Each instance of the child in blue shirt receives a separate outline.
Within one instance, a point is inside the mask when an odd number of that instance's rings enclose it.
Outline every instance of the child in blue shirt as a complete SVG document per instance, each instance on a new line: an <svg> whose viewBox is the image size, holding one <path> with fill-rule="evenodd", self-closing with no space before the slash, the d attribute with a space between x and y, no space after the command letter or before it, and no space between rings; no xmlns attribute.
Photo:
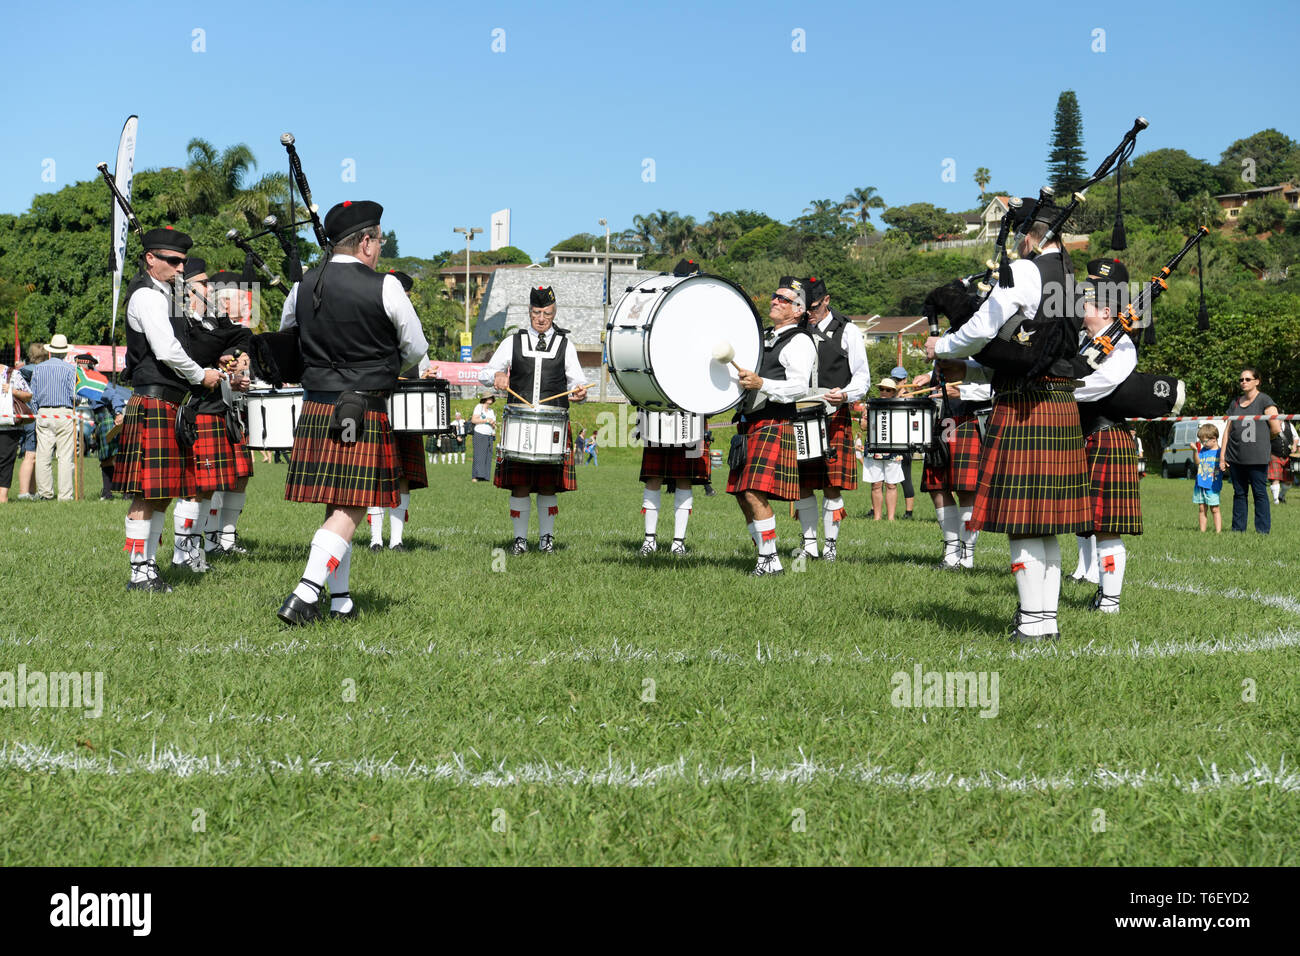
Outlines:
<svg viewBox="0 0 1300 956"><path fill-rule="evenodd" d="M1201 446L1197 453L1197 471L1192 501L1199 505L1199 527L1201 532L1207 531L1207 510L1212 512L1216 534L1222 532L1222 521L1220 507L1220 493L1223 481L1219 444L1219 432L1217 426L1207 423L1200 426L1197 435Z"/></svg>

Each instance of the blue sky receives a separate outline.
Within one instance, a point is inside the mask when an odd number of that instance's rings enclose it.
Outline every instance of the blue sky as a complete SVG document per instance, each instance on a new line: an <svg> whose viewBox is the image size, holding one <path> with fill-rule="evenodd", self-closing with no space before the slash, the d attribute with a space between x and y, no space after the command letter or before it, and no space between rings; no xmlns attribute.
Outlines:
<svg viewBox="0 0 1300 956"><path fill-rule="evenodd" d="M226 3L7 4L0 20L8 133L0 158L0 212L22 212L35 194L94 176L97 161L112 163L122 122L133 111L141 116L136 169L184 164L188 138L250 145L263 171L286 168L278 134L293 131L320 210L346 198L380 200L407 256L464 247L453 226L488 226L492 210L512 208L512 241L538 259L552 243L580 231L630 227L633 214L664 208L705 219L709 211L753 207L787 221L815 198L841 199L854 186L874 185L890 205L924 200L956 210L975 204L975 167L988 166L995 187L1031 194L1042 184L1055 104L1061 89L1075 89L1081 105L1089 170L1114 147L1139 113L1151 121L1137 151L1174 146L1213 162L1230 142L1270 126L1300 138L1295 3L1125 3L1099 14L1083 4L1007 7L952 3L455 3ZM40 180L45 159L55 159L55 183ZM341 181L344 161L355 160L356 183ZM955 183L941 179L948 159L955 161ZM642 180L646 159L654 161L654 182ZM195 29L201 30L206 52L193 52ZM504 53L492 50L497 29L504 31ZM802 31L806 52L794 52L794 31Z"/></svg>

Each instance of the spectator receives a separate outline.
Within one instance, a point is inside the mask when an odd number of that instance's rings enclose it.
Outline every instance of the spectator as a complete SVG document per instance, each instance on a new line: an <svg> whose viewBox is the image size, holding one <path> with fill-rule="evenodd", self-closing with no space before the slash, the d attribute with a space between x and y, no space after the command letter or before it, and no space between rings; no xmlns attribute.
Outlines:
<svg viewBox="0 0 1300 956"><path fill-rule="evenodd" d="M1297 440L1295 431L1289 422L1284 421L1280 432L1273 439L1267 477L1270 484L1274 504L1286 504L1286 489L1289 479L1290 457Z"/></svg>
<svg viewBox="0 0 1300 956"><path fill-rule="evenodd" d="M1216 533L1222 533L1222 523L1220 504L1220 492L1222 485L1222 469L1220 465L1219 432L1217 426L1207 423L1200 426L1197 435L1200 445L1197 455L1197 470L1192 501L1199 506L1199 528L1201 532L1207 531L1207 510L1212 513Z"/></svg>
<svg viewBox="0 0 1300 956"><path fill-rule="evenodd" d="M473 455L472 482L492 481L493 451L496 434L496 416L493 407L496 397L486 393L472 410L471 419L473 426Z"/></svg>
<svg viewBox="0 0 1300 956"><path fill-rule="evenodd" d="M914 518L915 491L912 478L912 463L913 459L911 453L905 453L901 459L901 469L902 477L901 484L905 501L905 512L902 518L909 520ZM909 381L907 370L900 365L895 367L889 376L896 381L905 383Z"/></svg>
<svg viewBox="0 0 1300 956"><path fill-rule="evenodd" d="M35 424L30 424L24 427L22 441L20 446L23 458L19 467L19 500L36 500L34 485L36 450ZM26 383L29 392L31 373L35 364L45 361L48 355L42 343L31 343L27 349L27 364L19 367ZM34 398L28 402L34 413L36 406Z"/></svg>
<svg viewBox="0 0 1300 956"><path fill-rule="evenodd" d="M70 349L64 334L56 334L46 347L49 357L32 370L30 378L34 400L38 408L36 415L36 474L37 498L51 501L54 497L54 478L52 467L56 453L58 458L58 491L60 500L72 500L74 479L74 443L77 424L73 412L75 399L76 373L74 366L63 359Z"/></svg>
<svg viewBox="0 0 1300 956"><path fill-rule="evenodd" d="M575 439L575 454L576 464L581 465L586 463L584 455L586 447L586 433L585 427L580 429L579 433Z"/></svg>
<svg viewBox="0 0 1300 956"><path fill-rule="evenodd" d="M888 521L895 521L898 487L903 481L902 455L889 456L882 454L874 454L864 459L864 482L871 484L872 508L868 516L878 521L882 520L887 510ZM884 378L878 384L879 398L890 399L897 397L898 386L896 381L890 378ZM861 427L866 428L867 424L864 414Z"/></svg>
<svg viewBox="0 0 1300 956"><path fill-rule="evenodd" d="M1245 532L1249 508L1246 495L1249 487L1255 506L1255 530L1262 534L1270 533L1271 517L1267 486L1267 473L1270 456L1270 437L1281 432L1280 420L1233 420L1231 416L1277 416L1278 408L1269 396L1259 391L1262 382L1256 369L1248 367L1242 371L1239 382L1243 394L1228 406L1224 440L1220 443L1223 453L1222 470L1229 473L1233 485L1232 532Z"/></svg>
<svg viewBox="0 0 1300 956"><path fill-rule="evenodd" d="M598 466L598 460L597 455L598 451L596 434L593 434L586 442L586 459L588 463Z"/></svg>
<svg viewBox="0 0 1300 956"><path fill-rule="evenodd" d="M0 425L0 503L7 503L10 486L12 482L14 464L24 440L24 426L20 425L7 426ZM29 403L32 397L27 381L17 369L0 365L0 413L12 415L13 407L12 403L14 398Z"/></svg>
<svg viewBox="0 0 1300 956"><path fill-rule="evenodd" d="M454 443L454 453L457 457L458 463L464 463L466 439L469 429L469 425L458 410L454 415L452 426L452 435Z"/></svg>

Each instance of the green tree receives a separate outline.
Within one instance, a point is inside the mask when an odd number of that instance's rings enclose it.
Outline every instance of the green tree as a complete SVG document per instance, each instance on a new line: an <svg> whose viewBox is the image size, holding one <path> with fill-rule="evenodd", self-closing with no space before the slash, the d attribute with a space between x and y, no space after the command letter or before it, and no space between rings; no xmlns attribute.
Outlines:
<svg viewBox="0 0 1300 956"><path fill-rule="evenodd" d="M381 248L381 258L398 258L400 254L398 250L398 240L395 231L385 231Z"/></svg>
<svg viewBox="0 0 1300 956"><path fill-rule="evenodd" d="M1080 187L1088 178L1084 167L1085 155L1082 145L1082 124L1081 113L1076 95L1071 89L1060 93L1056 110L1052 141L1048 159L1048 179L1059 197L1067 197Z"/></svg>
<svg viewBox="0 0 1300 956"><path fill-rule="evenodd" d="M1300 146L1294 140L1275 129L1270 128L1233 142L1223 153L1216 169L1223 192L1240 192L1266 186L1277 185L1287 181L1300 185Z"/></svg>
<svg viewBox="0 0 1300 956"><path fill-rule="evenodd" d="M1248 235L1255 235L1262 232L1276 231L1282 228L1290 210L1286 203L1279 198L1270 196L1262 199L1251 200L1242 211L1238 219L1239 227Z"/></svg>
<svg viewBox="0 0 1300 956"><path fill-rule="evenodd" d="M964 221L961 217L928 203L922 202L890 207L882 216L883 220L894 229L916 242L933 240L945 235L960 234L964 231Z"/></svg>
<svg viewBox="0 0 1300 956"><path fill-rule="evenodd" d="M870 213L871 209L878 209L883 211L886 207L885 201L879 196L875 187L857 187L847 194L842 204L842 208L856 215L860 230L871 218Z"/></svg>
<svg viewBox="0 0 1300 956"><path fill-rule="evenodd" d="M981 208L986 205L986 196L985 191L986 187L991 180L991 174L988 168L982 166L977 168L973 177L980 189L980 198L979 200Z"/></svg>

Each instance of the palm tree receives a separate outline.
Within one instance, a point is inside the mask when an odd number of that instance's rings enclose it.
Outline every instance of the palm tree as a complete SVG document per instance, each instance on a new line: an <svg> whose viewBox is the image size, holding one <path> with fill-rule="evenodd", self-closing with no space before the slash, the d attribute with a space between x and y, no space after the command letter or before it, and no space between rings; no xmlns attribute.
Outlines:
<svg viewBox="0 0 1300 956"><path fill-rule="evenodd" d="M194 138L187 143L188 160L180 192L161 197L169 215L175 218L200 215L216 215L223 206L231 205L247 217L250 223L258 223L280 199L288 186L285 173L272 173L245 187L245 176L258 165L247 144L231 145L219 153L212 144L201 138Z"/></svg>
<svg viewBox="0 0 1300 956"><path fill-rule="evenodd" d="M646 216L637 215L633 216L633 222L639 236L645 244L647 254L651 251L666 255L668 251L665 247L665 237L669 227L675 218L679 218L676 213L660 209Z"/></svg>
<svg viewBox="0 0 1300 956"><path fill-rule="evenodd" d="M724 254L728 243L741 236L741 228L734 213L710 211L709 220L698 228L696 234L702 251L707 252L713 257L719 257Z"/></svg>
<svg viewBox="0 0 1300 956"><path fill-rule="evenodd" d="M663 240L664 251L673 255L685 255L695 239L696 221L693 216L683 217L674 212L664 231Z"/></svg>
<svg viewBox="0 0 1300 956"><path fill-rule="evenodd" d="M870 210L875 209L885 210L886 206L885 200L877 194L875 187L857 187L847 195L840 207L855 213L860 226L870 220Z"/></svg>
<svg viewBox="0 0 1300 956"><path fill-rule="evenodd" d="M980 189L980 201L982 206L985 202L985 189L987 185L991 180L991 175L989 170L985 167L980 166L975 172L974 179Z"/></svg>

